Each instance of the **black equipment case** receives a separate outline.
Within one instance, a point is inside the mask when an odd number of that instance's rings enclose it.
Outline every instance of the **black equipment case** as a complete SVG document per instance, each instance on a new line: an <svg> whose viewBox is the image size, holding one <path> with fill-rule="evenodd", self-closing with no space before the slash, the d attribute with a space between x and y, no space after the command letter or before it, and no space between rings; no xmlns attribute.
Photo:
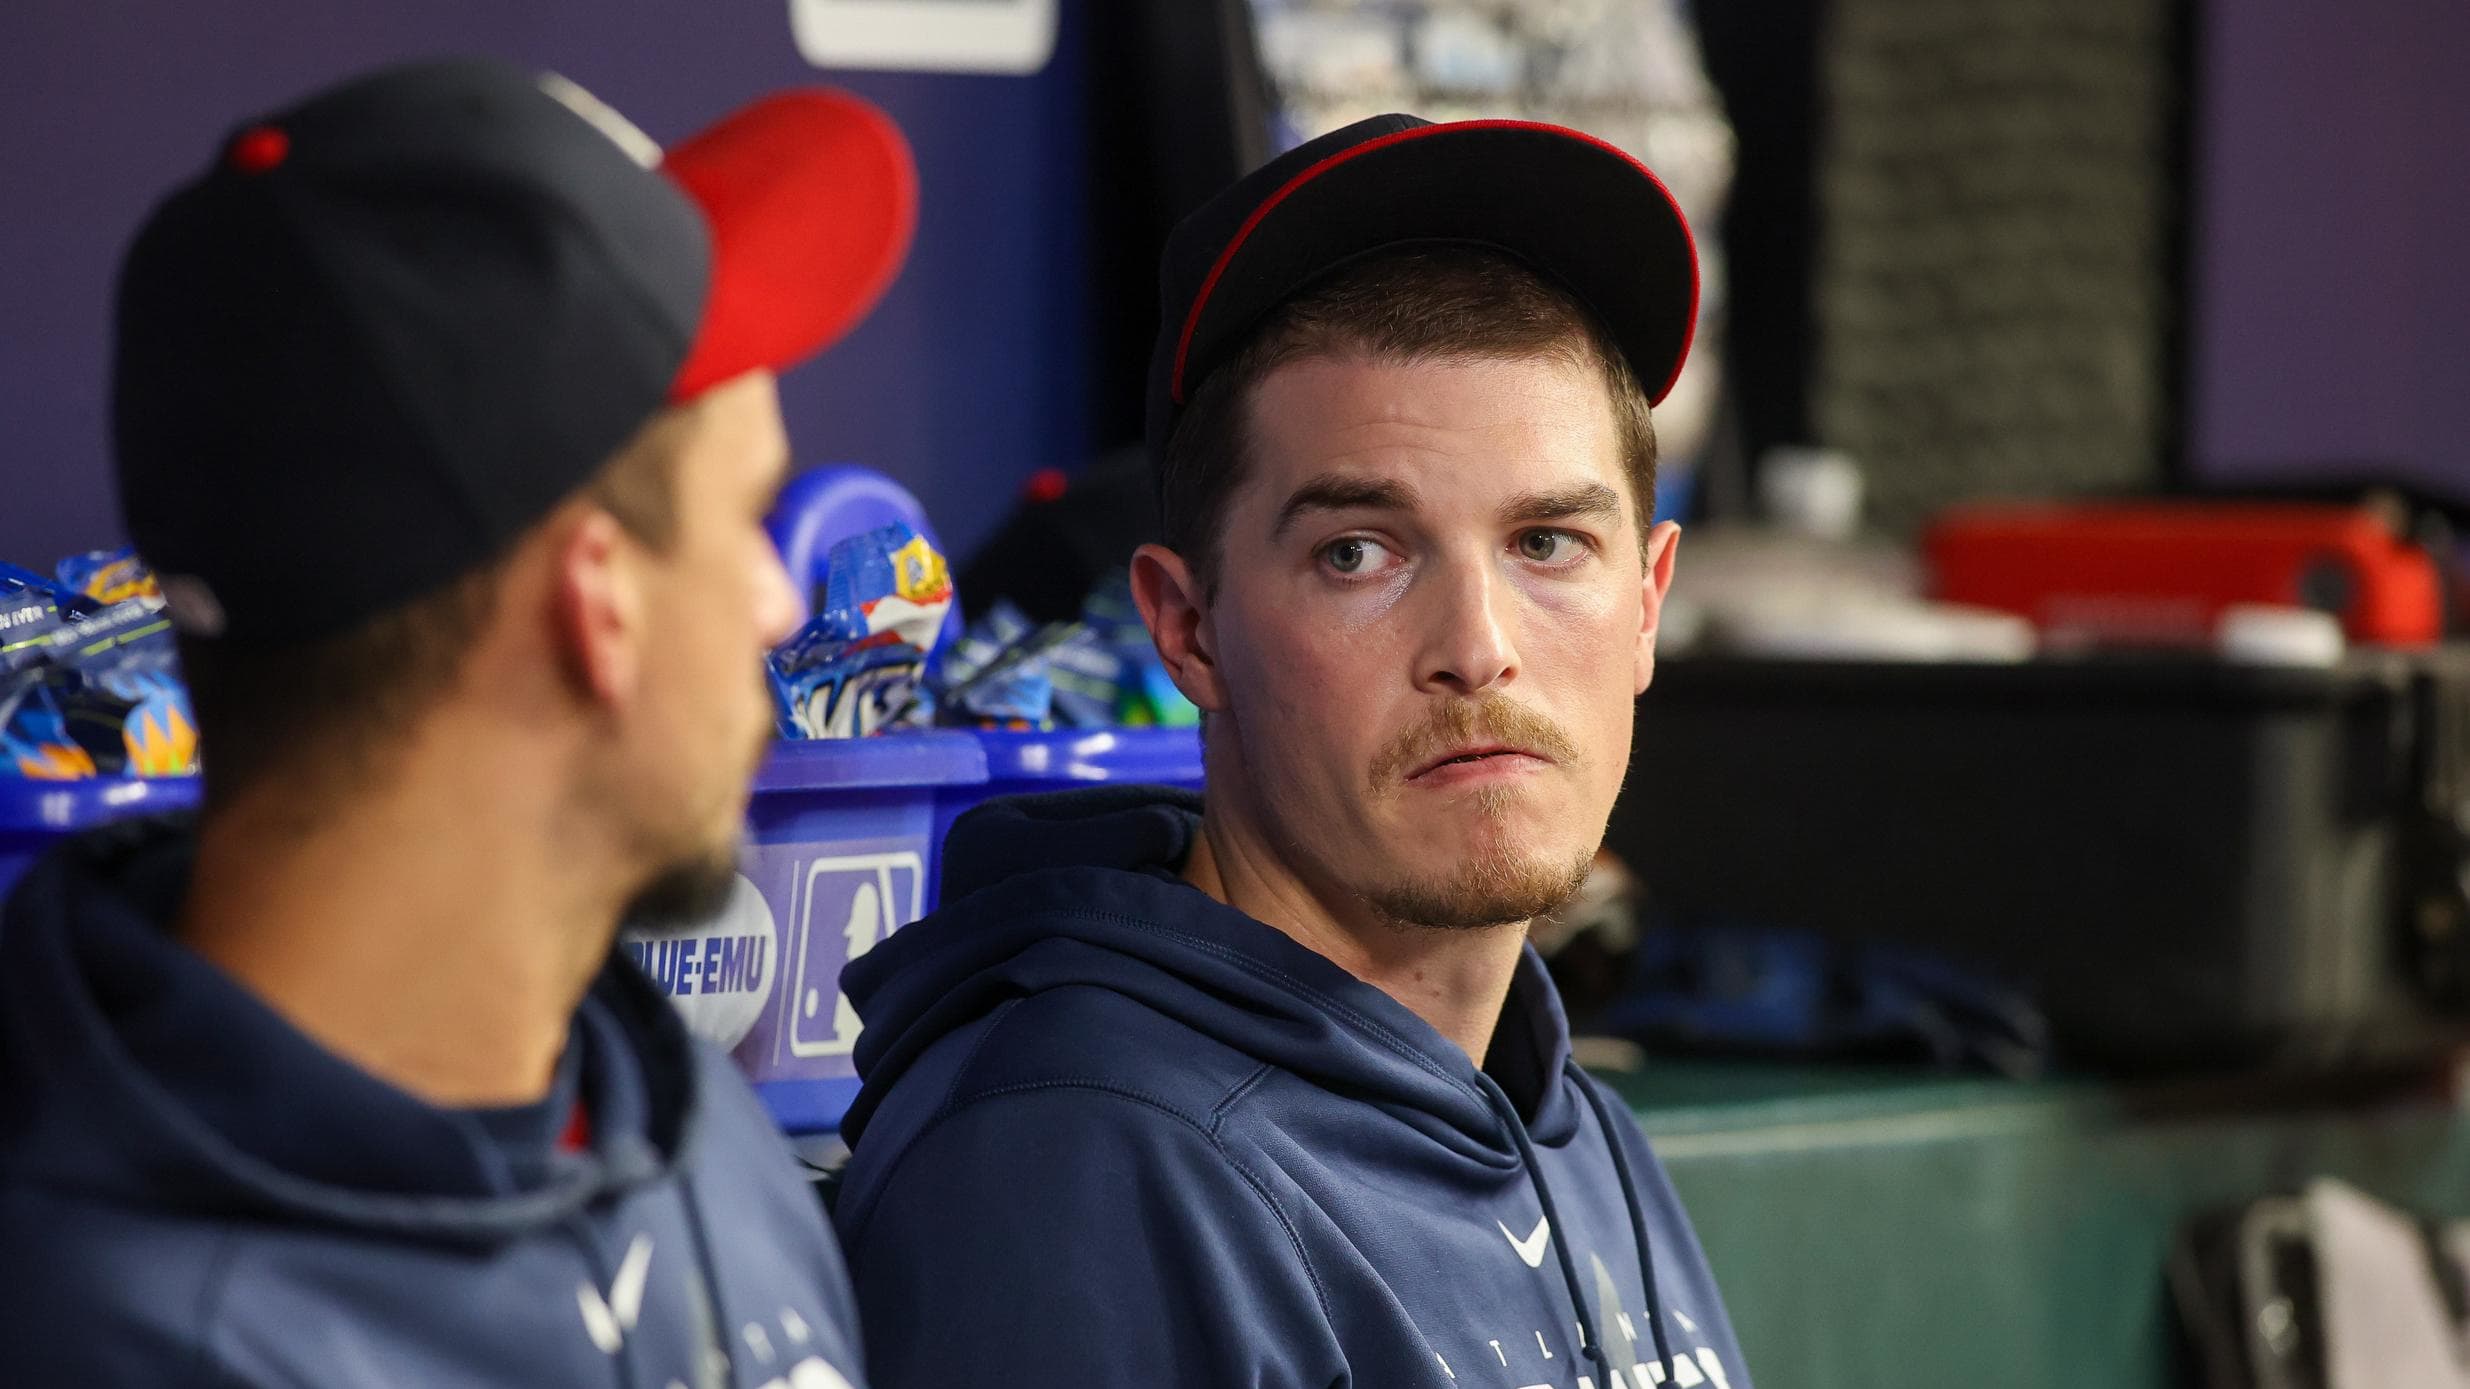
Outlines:
<svg viewBox="0 0 2470 1389"><path fill-rule="evenodd" d="M2191 657L2108 658L2002 666L1668 659L1639 707L1635 758L1607 843L1643 876L1651 903L1684 917L1794 928L1927 950L2028 991L2047 1014L2064 1059L2122 1069L2265 1063L2311 1065L2397 1058L2459 1035L2470 993L2470 650L2359 652L2334 669L2245 667Z"/></svg>

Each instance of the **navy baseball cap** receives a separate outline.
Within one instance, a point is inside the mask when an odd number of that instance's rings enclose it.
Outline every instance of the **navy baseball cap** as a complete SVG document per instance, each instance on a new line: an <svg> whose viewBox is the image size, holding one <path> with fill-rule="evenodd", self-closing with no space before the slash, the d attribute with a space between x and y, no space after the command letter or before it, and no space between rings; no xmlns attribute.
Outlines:
<svg viewBox="0 0 2470 1389"><path fill-rule="evenodd" d="M1195 386L1239 349L1269 312L1314 282L1368 254L1416 244L1469 244L1505 253L1575 295L1603 324L1655 404L1665 399L1685 362L1695 325L1700 280L1692 236L1678 204L1655 175L1626 152L1583 132L1534 121L1478 120L1436 124L1407 114L1369 118L1303 143L1241 179L1179 223L1170 237L1161 264L1162 318L1150 365L1146 436L1153 461L1159 459Z"/></svg>
<svg viewBox="0 0 2470 1389"><path fill-rule="evenodd" d="M432 591L487 562L595 474L656 412L751 370L785 368L839 338L861 318L897 274L915 222L916 182L908 147L889 117L848 93L806 88L770 95L666 152L570 81L484 60L446 60L398 66L350 81L244 126L224 141L210 168L156 208L130 248L119 281L112 407L120 500L131 540L162 577L174 620L189 635L291 641L325 636Z"/></svg>

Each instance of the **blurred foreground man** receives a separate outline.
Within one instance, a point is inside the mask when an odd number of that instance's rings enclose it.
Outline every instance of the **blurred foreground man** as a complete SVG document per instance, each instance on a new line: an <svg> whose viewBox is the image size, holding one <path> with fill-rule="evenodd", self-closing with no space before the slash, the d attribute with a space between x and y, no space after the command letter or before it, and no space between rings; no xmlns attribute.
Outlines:
<svg viewBox="0 0 2470 1389"><path fill-rule="evenodd" d="M1682 217L1653 175L1608 145L1552 126L1382 117L1313 141L1239 183L1181 226L1168 247L1150 416L1167 543L1139 553L1134 587L1159 652L1206 718L1208 799L1133 787L996 802L960 822L947 845L942 909L855 962L843 981L866 1023L856 1059L866 1084L844 1128L855 1149L836 1208L881 1386L1566 1386L1749 1385L1719 1297L1675 1194L1619 1100L1570 1063L1566 1022L1525 926L1574 891L1597 848L1628 761L1634 698L1647 687L1677 530L1652 525L1654 444L1648 412L1681 368L1695 315L1696 266Z"/></svg>
<svg viewBox="0 0 2470 1389"><path fill-rule="evenodd" d="M244 128L149 220L122 268L114 404L119 484L130 536L163 576L210 769L198 824L117 830L63 846L19 886L0 941L0 1380L39 1386L847 1386L861 1376L846 1278L819 1208L747 1087L611 949L622 918L693 915L727 892L749 777L772 726L759 661L802 608L761 526L788 459L773 373L845 332L896 273L914 217L914 175L900 134L873 108L830 91L778 94L667 153L570 83L475 61L388 69Z"/></svg>

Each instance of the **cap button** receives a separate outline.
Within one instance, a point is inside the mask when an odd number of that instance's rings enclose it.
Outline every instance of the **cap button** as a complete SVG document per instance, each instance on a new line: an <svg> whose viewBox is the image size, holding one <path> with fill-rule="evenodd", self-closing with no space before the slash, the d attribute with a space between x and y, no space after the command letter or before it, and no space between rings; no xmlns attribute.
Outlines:
<svg viewBox="0 0 2470 1389"><path fill-rule="evenodd" d="M290 141L286 132L274 126L260 125L242 132L232 141L227 158L231 168L245 174L262 174L280 165L289 153Z"/></svg>

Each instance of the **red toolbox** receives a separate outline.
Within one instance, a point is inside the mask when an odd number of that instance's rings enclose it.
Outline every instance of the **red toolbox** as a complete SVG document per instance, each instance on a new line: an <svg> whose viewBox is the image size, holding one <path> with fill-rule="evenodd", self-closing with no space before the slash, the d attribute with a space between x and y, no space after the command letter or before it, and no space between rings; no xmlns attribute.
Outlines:
<svg viewBox="0 0 2470 1389"><path fill-rule="evenodd" d="M2077 635L2108 642L2208 642L2224 609L2243 604L2301 605L2335 615L2351 642L2420 647L2439 639L2443 625L2440 573L2432 557L2400 537L2373 511L2335 505L2155 501L2081 504L1973 505L1948 511L1929 527L1922 542L1937 598L2024 615L2047 635Z"/></svg>

